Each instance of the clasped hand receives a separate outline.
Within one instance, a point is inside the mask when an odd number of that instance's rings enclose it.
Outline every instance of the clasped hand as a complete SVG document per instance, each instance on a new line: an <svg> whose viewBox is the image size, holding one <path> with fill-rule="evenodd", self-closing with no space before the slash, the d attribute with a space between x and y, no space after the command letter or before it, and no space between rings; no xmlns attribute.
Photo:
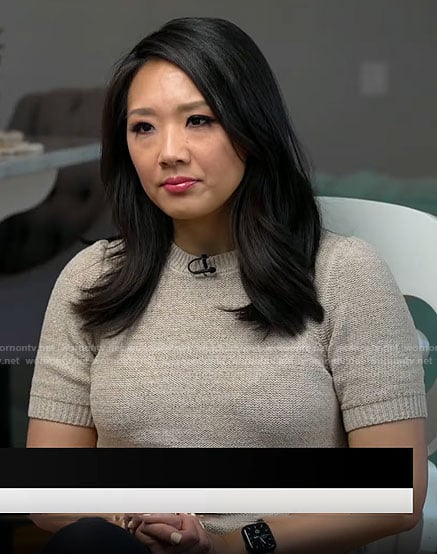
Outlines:
<svg viewBox="0 0 437 554"><path fill-rule="evenodd" d="M219 535L210 534L205 529L196 515L180 513L176 514L166 513L156 513L152 514L125 514L116 522L133 535L142 543L147 546L152 554L188 553L193 554L221 554L225 550L221 548L222 540Z"/></svg>

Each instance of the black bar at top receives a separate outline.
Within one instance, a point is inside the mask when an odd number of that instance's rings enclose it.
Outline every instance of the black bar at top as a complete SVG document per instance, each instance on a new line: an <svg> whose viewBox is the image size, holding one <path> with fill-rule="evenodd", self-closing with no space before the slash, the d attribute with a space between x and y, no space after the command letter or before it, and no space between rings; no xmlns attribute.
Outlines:
<svg viewBox="0 0 437 554"><path fill-rule="evenodd" d="M211 449L143 449L139 448L119 449L48 449L0 448L0 488L189 488L411 488L413 471L412 448L343 448L253 449L247 448L229 449L225 448Z"/></svg>

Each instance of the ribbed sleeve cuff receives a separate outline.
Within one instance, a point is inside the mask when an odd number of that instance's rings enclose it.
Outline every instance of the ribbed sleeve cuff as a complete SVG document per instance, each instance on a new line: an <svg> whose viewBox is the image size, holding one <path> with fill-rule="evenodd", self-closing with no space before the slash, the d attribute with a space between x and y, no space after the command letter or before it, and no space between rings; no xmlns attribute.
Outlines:
<svg viewBox="0 0 437 554"><path fill-rule="evenodd" d="M395 421L423 417L427 417L426 395L422 394L417 394L380 402L343 410L343 421L346 432L362 427Z"/></svg>
<svg viewBox="0 0 437 554"><path fill-rule="evenodd" d="M62 402L47 398L31 395L29 403L28 416L32 418L42 419L75 425L90 427L94 427L93 419L91 413L90 407Z"/></svg>

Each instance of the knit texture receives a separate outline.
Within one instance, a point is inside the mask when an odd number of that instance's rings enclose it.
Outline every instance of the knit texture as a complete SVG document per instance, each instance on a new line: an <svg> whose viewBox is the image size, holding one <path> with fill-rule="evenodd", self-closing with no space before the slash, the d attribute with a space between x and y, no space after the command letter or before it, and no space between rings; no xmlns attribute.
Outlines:
<svg viewBox="0 0 437 554"><path fill-rule="evenodd" d="M319 299L325 310L325 320L320 324L309 322L304 333L294 338L272 334L262 343L263 333L250 324L236 320L235 315L217 310L216 306L233 308L247 305L250 301L241 284L237 252L233 251L210 257L209 263L218 269L214 274L192 275L186 266L196 256L186 252L173 243L157 288L147 309L133 327L112 339L98 338L80 331L81 321L72 313L70 302L79 299L81 287L91 285L109 266L107 240L101 240L77 254L66 266L56 282L45 315L30 396L29 417L97 428L99 447L347 447L347 432L357 428L392 421L427 416L422 362L414 325L406 304L387 265L366 241L324 231L316 263L315 283ZM223 514L211 525L215 532L226 532L245 524L249 514ZM259 516L250 513L250 520Z"/></svg>

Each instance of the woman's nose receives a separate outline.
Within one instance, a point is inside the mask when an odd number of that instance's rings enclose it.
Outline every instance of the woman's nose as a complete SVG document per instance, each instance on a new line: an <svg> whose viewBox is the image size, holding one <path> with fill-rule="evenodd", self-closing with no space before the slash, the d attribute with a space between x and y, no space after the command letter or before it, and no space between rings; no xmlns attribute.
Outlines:
<svg viewBox="0 0 437 554"><path fill-rule="evenodd" d="M173 165L180 163L189 163L190 159L190 154L184 133L174 130L169 130L162 133L161 138L162 138L160 146L159 160L159 164L164 166Z"/></svg>

